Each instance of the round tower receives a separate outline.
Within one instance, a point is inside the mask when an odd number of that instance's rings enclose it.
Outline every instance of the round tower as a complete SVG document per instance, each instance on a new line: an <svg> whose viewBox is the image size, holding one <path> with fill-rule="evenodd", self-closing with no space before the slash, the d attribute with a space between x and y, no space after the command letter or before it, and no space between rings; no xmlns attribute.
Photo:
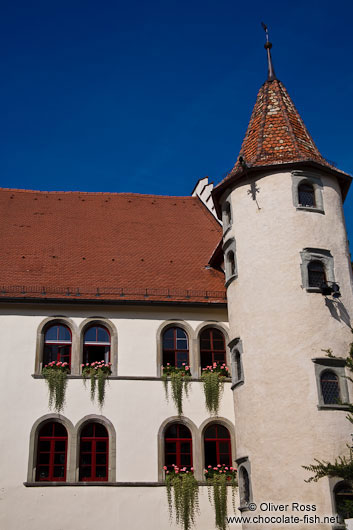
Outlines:
<svg viewBox="0 0 353 530"><path fill-rule="evenodd" d="M223 245L233 365L233 385L236 433L236 448L240 487L241 509L245 516L263 517L249 523L244 523L242 528L288 528L290 520L283 520L283 526L272 517L292 517L293 526L298 529L307 528L310 521L321 529L332 529L335 521L322 518L336 513L334 491L339 480L323 478L317 483L305 482L311 475L301 467L314 463L314 459L332 461L340 455L347 454L347 444L351 442L352 425L346 420L347 408L343 403L352 400L350 384L344 377L345 365L343 360L330 358L324 350L330 349L336 357L346 357L352 337L350 320L353 314L352 275L342 204L351 182L350 176L332 166L320 154L284 86L275 76L270 52L271 44L267 41L265 46L268 55L269 77L259 91L238 160L232 171L214 190L213 197L224 227Z"/></svg>

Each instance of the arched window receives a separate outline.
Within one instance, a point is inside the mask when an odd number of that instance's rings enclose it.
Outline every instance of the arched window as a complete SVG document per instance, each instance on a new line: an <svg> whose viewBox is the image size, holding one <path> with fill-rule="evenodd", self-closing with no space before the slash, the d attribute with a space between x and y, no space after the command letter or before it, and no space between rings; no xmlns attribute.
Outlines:
<svg viewBox="0 0 353 530"><path fill-rule="evenodd" d="M206 428L204 435L204 445L205 465L206 469L210 465L213 467L219 465L232 466L231 445L230 435L227 428L218 424L213 424Z"/></svg>
<svg viewBox="0 0 353 530"><path fill-rule="evenodd" d="M163 334L163 366L167 366L168 362L171 366L175 366L181 368L184 362L187 366L189 363L189 358L188 337L186 332L181 328L177 327L173 327L167 329Z"/></svg>
<svg viewBox="0 0 353 530"><path fill-rule="evenodd" d="M215 362L221 364L226 363L226 354L225 339L223 333L219 330L215 328L206 328L200 335L200 351L201 369L211 365Z"/></svg>
<svg viewBox="0 0 353 530"><path fill-rule="evenodd" d="M334 490L335 501L336 513L343 519L349 519L353 518L353 490L348 484L344 483L339 483Z"/></svg>
<svg viewBox="0 0 353 530"><path fill-rule="evenodd" d="M80 441L80 455L79 478L80 481L108 481L108 459L109 439L107 429L100 423L93 422L85 425L81 432Z"/></svg>
<svg viewBox="0 0 353 530"><path fill-rule="evenodd" d="M44 339L43 367L53 361L67 362L70 367L71 360L71 354L72 338L70 329L64 325L61 324L57 325L53 325L47 328L45 332Z"/></svg>
<svg viewBox="0 0 353 530"><path fill-rule="evenodd" d="M318 260L314 260L309 262L308 267L308 281L309 287L317 287L321 288L322 284L326 283L326 279L325 268L323 262Z"/></svg>
<svg viewBox="0 0 353 530"><path fill-rule="evenodd" d="M164 438L165 440L165 465L168 469L172 469L173 464L180 468L181 467L192 468L192 438L190 430L184 424L178 423L173 423L166 429Z"/></svg>
<svg viewBox="0 0 353 530"><path fill-rule="evenodd" d="M239 478L240 484L239 482L240 490L240 502L241 506L244 506L248 504L250 500L250 484L248 471L242 466L240 469L239 474Z"/></svg>
<svg viewBox="0 0 353 530"><path fill-rule="evenodd" d="M105 327L101 326L92 326L87 329L84 334L83 355L83 364L104 360L105 364L106 363L110 362L110 354L111 344L110 335L108 331Z"/></svg>
<svg viewBox="0 0 353 530"><path fill-rule="evenodd" d="M320 378L321 386L321 390L324 404L336 404L340 401L339 378L332 370L328 370L323 372Z"/></svg>
<svg viewBox="0 0 353 530"><path fill-rule="evenodd" d="M223 217L224 229L226 229L232 224L232 220L230 203L228 202L226 202L224 206L223 213Z"/></svg>
<svg viewBox="0 0 353 530"><path fill-rule="evenodd" d="M312 207L316 207L315 198L314 187L309 183L308 182L304 182L299 185L298 190L298 201L300 206Z"/></svg>
<svg viewBox="0 0 353 530"><path fill-rule="evenodd" d="M67 443L68 437L66 429L60 422L48 422L41 427L38 434L37 462L36 467L36 481L65 481L66 477Z"/></svg>

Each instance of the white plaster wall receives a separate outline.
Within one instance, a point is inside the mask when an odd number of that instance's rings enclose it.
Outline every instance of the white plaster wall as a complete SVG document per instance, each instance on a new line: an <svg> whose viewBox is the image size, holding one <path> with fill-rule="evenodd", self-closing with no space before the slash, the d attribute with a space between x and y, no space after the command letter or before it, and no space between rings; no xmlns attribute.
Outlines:
<svg viewBox="0 0 353 530"><path fill-rule="evenodd" d="M353 314L351 271L339 187L334 178L321 174L325 215L295 209L292 198L292 181L290 173L276 173L257 180L257 203L251 198L249 182L234 189L230 195L233 214L233 224L225 239L235 237L238 278L230 284L227 295L231 338L240 337L243 343L243 363L245 384L236 388L234 393L237 448L237 457L248 456L251 463L252 488L255 502L269 501L284 504L295 501L317 505L317 514L328 515L333 512L328 482L324 479L315 484L308 484L303 481L311 475L300 466L313 463L314 458L330 460L346 452L352 427L345 418L346 411L317 409L318 397L313 357L325 357L321 349L331 348L336 356L346 356L352 337L348 320ZM334 257L335 277L341 288L342 298L328 307L323 296L317 293L307 293L302 287L300 252L306 247L329 249ZM294 528L308 528L297 524ZM332 526L322 525L323 530Z"/></svg>
<svg viewBox="0 0 353 530"><path fill-rule="evenodd" d="M72 319L78 327L86 318L98 315L109 320L116 327L118 335L118 376L157 376L157 330L163 322L169 319L185 320L194 330L204 321L227 322L226 310L209 307L204 309L177 308L86 306L60 306L7 304L0 307L0 331L2 338L2 355L3 377L0 389L2 402L1 413L0 461L1 475L0 497L1 503L0 528L6 530L25 528L29 530L92 530L103 525L107 530L121 528L142 529L169 529L169 523L165 487L130 487L88 486L26 487L30 432L34 423L49 412L46 381L31 377L34 371L37 328L47 316L64 315ZM177 415L173 402L166 402L162 381L134 380L111 380L107 388L106 401L102 414L113 423L116 433L116 481L121 482L158 482L158 453L157 434L162 423L168 418ZM100 414L99 408L90 402L89 383L86 390L81 379L70 379L68 383L66 403L63 415L75 425L87 414ZM201 383L193 381L189 399L185 399L184 414L198 427L208 418ZM203 492L200 496L201 512L197 528L213 529L213 511L207 498L206 488L202 488ZM234 407L230 383L226 383L219 415L234 423ZM229 503L230 515L234 512Z"/></svg>

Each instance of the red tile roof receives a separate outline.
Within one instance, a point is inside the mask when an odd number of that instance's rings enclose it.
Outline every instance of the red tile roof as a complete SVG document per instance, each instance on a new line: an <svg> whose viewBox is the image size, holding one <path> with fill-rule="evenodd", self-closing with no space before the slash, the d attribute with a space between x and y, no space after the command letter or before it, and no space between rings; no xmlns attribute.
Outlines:
<svg viewBox="0 0 353 530"><path fill-rule="evenodd" d="M51 298L113 300L140 300L198 302L225 302L224 278L222 272L208 267L208 261L221 236L221 227L197 197L173 197L131 194L65 192L52 192L0 189L0 232L1 248L0 259L1 275L0 298Z"/></svg>
<svg viewBox="0 0 353 530"><path fill-rule="evenodd" d="M321 155L283 84L277 79L265 81L259 91L257 98L236 164L231 171L219 185L214 189L213 194L215 205L218 211L217 198L224 189L228 181L242 178L246 172L259 168L289 164L303 165L303 163L324 167L335 174L339 178L344 197L348 190L351 179L349 175L337 169ZM241 156L246 164L245 172L239 161Z"/></svg>

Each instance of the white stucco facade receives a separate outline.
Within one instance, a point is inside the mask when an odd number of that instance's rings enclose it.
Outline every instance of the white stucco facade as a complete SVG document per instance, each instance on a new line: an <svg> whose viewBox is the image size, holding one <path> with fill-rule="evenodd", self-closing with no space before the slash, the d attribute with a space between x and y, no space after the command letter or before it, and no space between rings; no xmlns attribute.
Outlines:
<svg viewBox="0 0 353 530"><path fill-rule="evenodd" d="M313 484L304 482L311 475L301 467L312 464L315 458L330 461L347 452L346 444L351 444L352 425L346 420L346 410L319 409L318 389L313 358L325 358L326 354L322 349L331 349L336 356L347 357L352 338L350 323L353 311L351 266L342 208L341 192L336 178L322 172L314 175L322 181L323 212L296 207L293 197L293 177L291 172L277 171L246 179L226 192L222 198L231 203L232 223L224 234L224 245L227 249L234 238L236 251L236 278L230 281L227 292L231 339L240 338L242 343L242 362L244 383L234 388L237 458L247 458L250 463L252 499L258 506L262 502L289 505L293 502L316 505L316 513L322 516L333 514L332 486L327 478ZM335 282L340 286L341 298L324 297L320 292L312 292L303 285L301 252L305 249L327 251L332 255ZM332 523L318 526L324 530L334 527ZM304 524L298 523L292 527L300 529L309 528ZM347 381L340 377L340 385L346 385ZM349 382L349 396L352 401L352 390ZM260 528L250 524L243 528ZM272 528L271 524L260 527ZM257 511L265 515L274 515Z"/></svg>
<svg viewBox="0 0 353 530"><path fill-rule="evenodd" d="M177 415L172 399L166 402L163 383L159 377L158 356L158 344L163 325L171 321L185 325L189 331L190 356L197 358L198 332L206 325L214 323L228 332L227 313L223 308L206 308L132 306L19 304L1 305L0 327L3 339L3 362L12 369L4 371L4 378L1 387L2 401L1 470L1 503L0 528L14 530L19 528L61 530L94 529L102 525L107 529L126 528L135 529L148 528L166 529L170 527L165 487L159 483L163 478L160 464L165 462L160 454L162 445L158 440L162 425ZM69 425L67 472L66 482L49 486L44 483L35 483L34 469L36 457L32 439L37 435L34 426L49 416L59 418L48 410L48 393L45 379L35 376L36 363L37 333L45 319L58 317L70 319L78 333L82 323L92 317L115 328L117 336L117 376L109 381L103 411L90 401L89 384L85 388L81 377L75 376L68 381L65 407L60 418ZM110 440L110 449L116 456L109 461L110 475L113 479L99 485L85 485L78 482L78 454L72 450L76 428L88 416L106 419L115 431L116 441ZM211 418L205 408L201 381L193 381L189 398L184 400L184 417L192 426L194 468L199 480L203 477L203 453L202 430ZM206 487L200 487L200 513L196 528L214 529L214 512L208 500ZM230 382L226 382L219 415L229 425L233 439L235 428L233 399ZM236 447L232 442L233 459ZM198 367L194 366L196 377Z"/></svg>

